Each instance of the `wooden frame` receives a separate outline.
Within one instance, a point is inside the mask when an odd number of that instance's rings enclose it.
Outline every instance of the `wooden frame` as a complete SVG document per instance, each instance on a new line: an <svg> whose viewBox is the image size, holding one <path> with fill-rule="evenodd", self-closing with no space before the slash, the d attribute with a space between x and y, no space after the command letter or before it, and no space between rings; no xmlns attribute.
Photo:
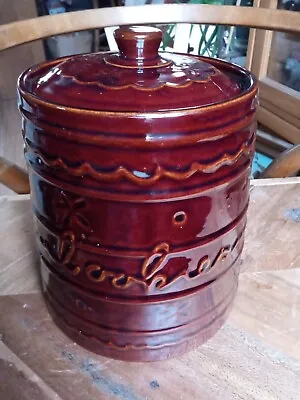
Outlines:
<svg viewBox="0 0 300 400"><path fill-rule="evenodd" d="M198 5L172 4L170 5L157 5L143 6L121 7L97 9L73 12L30 19L3 25L0 25L0 51L29 42L55 35L90 29L103 28L108 26L123 25L141 24L188 23L241 26L287 32L300 32L299 16L295 12L244 7L229 6L217 5Z"/></svg>
<svg viewBox="0 0 300 400"><path fill-rule="evenodd" d="M256 144L255 146L258 151L274 159L278 157L281 153L293 147L292 144L277 136L273 134L274 133L267 130L259 125L256 133L257 137Z"/></svg>
<svg viewBox="0 0 300 400"><path fill-rule="evenodd" d="M260 84L260 108L258 114L258 118L259 122L271 129L285 139L293 143L300 143L300 93L272 79L268 75L268 66L269 64L273 37L274 33L270 31L258 31L251 28L249 39L249 44L247 58L247 68L253 72L259 80ZM254 7L270 9L277 9L278 4L278 0L254 0Z"/></svg>

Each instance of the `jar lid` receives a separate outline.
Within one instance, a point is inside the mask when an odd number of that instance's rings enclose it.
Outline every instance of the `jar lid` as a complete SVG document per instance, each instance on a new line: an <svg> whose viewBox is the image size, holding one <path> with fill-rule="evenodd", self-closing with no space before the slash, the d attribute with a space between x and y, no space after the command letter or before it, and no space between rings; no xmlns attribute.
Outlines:
<svg viewBox="0 0 300 400"><path fill-rule="evenodd" d="M106 52L72 56L44 63L27 71L20 79L20 86L32 95L40 99L60 106L101 111L138 112L148 112L195 108L225 102L245 93L251 86L249 75L245 70L220 60L203 57L158 51L162 37L162 32L157 28L137 26L133 27L121 27L115 31L115 38L119 48L119 53Z"/></svg>

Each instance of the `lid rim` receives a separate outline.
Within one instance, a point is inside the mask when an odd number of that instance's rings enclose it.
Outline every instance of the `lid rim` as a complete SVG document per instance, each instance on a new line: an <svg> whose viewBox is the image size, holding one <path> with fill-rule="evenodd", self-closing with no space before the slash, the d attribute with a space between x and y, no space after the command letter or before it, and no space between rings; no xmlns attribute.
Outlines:
<svg viewBox="0 0 300 400"><path fill-rule="evenodd" d="M35 73L44 68L51 68L61 62L63 62L73 58L75 56L67 56L37 64L24 71L19 77L17 83L20 94L24 97L28 96L31 100L48 107L53 108L62 108L66 111L77 113L94 114L100 114L129 115L141 116L146 115L173 113L179 112L182 113L188 113L207 110L208 111L214 108L224 107L227 104L238 102L243 100L242 99L253 91L257 90L257 79L250 71L238 65L220 59L175 52L159 52L159 54L173 54L181 56L188 56L192 58L203 60L216 67L220 66L235 73L246 80L248 79L249 84L246 89L241 89L241 92L233 97L208 104L196 105L186 107L182 107L159 109L152 109L143 111L133 110L120 110L116 111L111 109L98 109L78 107L51 101L37 95L26 88L26 80L30 72L31 73ZM101 52L101 54L118 54L118 52L106 51L108 52Z"/></svg>
<svg viewBox="0 0 300 400"><path fill-rule="evenodd" d="M211 104L191 107L185 108L179 108L173 109L169 108L164 110L142 111L124 111L102 110L89 109L68 106L61 104L55 103L41 99L34 95L25 91L19 87L18 89L24 98L29 97L34 101L40 104L49 108L62 109L65 111L76 113L94 114L103 115L108 114L118 116L126 116L124 115L139 117L150 115L161 114L174 114L178 112L182 114L190 114L195 112L205 111L209 111L213 109L224 107L227 105L241 101L243 101L245 97L251 97L254 93L258 91L257 84L255 80L250 88L246 91L237 96L230 99Z"/></svg>

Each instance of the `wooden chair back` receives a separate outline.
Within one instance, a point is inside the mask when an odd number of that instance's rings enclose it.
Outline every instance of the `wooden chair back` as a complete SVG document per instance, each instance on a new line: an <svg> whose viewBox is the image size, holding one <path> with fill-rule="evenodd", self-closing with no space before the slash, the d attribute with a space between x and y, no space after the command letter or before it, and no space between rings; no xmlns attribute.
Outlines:
<svg viewBox="0 0 300 400"><path fill-rule="evenodd" d="M156 5L94 9L41 17L0 25L0 52L4 50L30 42L52 36L79 31L123 25L150 24L186 23L220 25L235 26L242 26L254 28L290 32L300 32L300 24L299 13L287 11L270 9L228 6L173 4L166 5ZM6 160L1 159L2 170L6 173L0 173L0 182L7 185L19 193L23 193L25 187L29 190L28 179L25 173L11 165Z"/></svg>
<svg viewBox="0 0 300 400"><path fill-rule="evenodd" d="M219 25L240 26L288 32L300 32L299 13L282 10L264 9L256 7L248 7L201 5L171 4L169 5L156 5L94 9L35 18L11 23L0 26L0 51L22 44L51 36L72 32L118 25L150 24L189 23Z"/></svg>

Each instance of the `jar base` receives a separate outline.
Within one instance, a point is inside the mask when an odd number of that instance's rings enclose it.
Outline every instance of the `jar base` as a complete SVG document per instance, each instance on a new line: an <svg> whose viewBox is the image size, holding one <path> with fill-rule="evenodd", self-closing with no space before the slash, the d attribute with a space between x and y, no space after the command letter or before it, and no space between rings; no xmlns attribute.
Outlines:
<svg viewBox="0 0 300 400"><path fill-rule="evenodd" d="M101 334L101 328L97 325L81 318L67 311L52 298L46 290L44 294L48 309L56 325L74 342L86 349L102 356L118 360L133 362L148 362L161 361L180 356L195 349L215 335L224 324L232 307L233 301L235 297L237 286L218 308L217 312L212 320L207 325L203 325L202 317L197 326L197 321L175 328L171 328L167 330L143 332L139 334L144 335L144 345L134 345L130 344L132 332L116 332L122 339L123 345L119 346L111 340L105 340ZM151 336L155 336L157 344L153 345L146 344ZM176 337L176 329L181 329L181 340ZM128 339L125 338L128 333ZM169 330L169 334L165 333Z"/></svg>

